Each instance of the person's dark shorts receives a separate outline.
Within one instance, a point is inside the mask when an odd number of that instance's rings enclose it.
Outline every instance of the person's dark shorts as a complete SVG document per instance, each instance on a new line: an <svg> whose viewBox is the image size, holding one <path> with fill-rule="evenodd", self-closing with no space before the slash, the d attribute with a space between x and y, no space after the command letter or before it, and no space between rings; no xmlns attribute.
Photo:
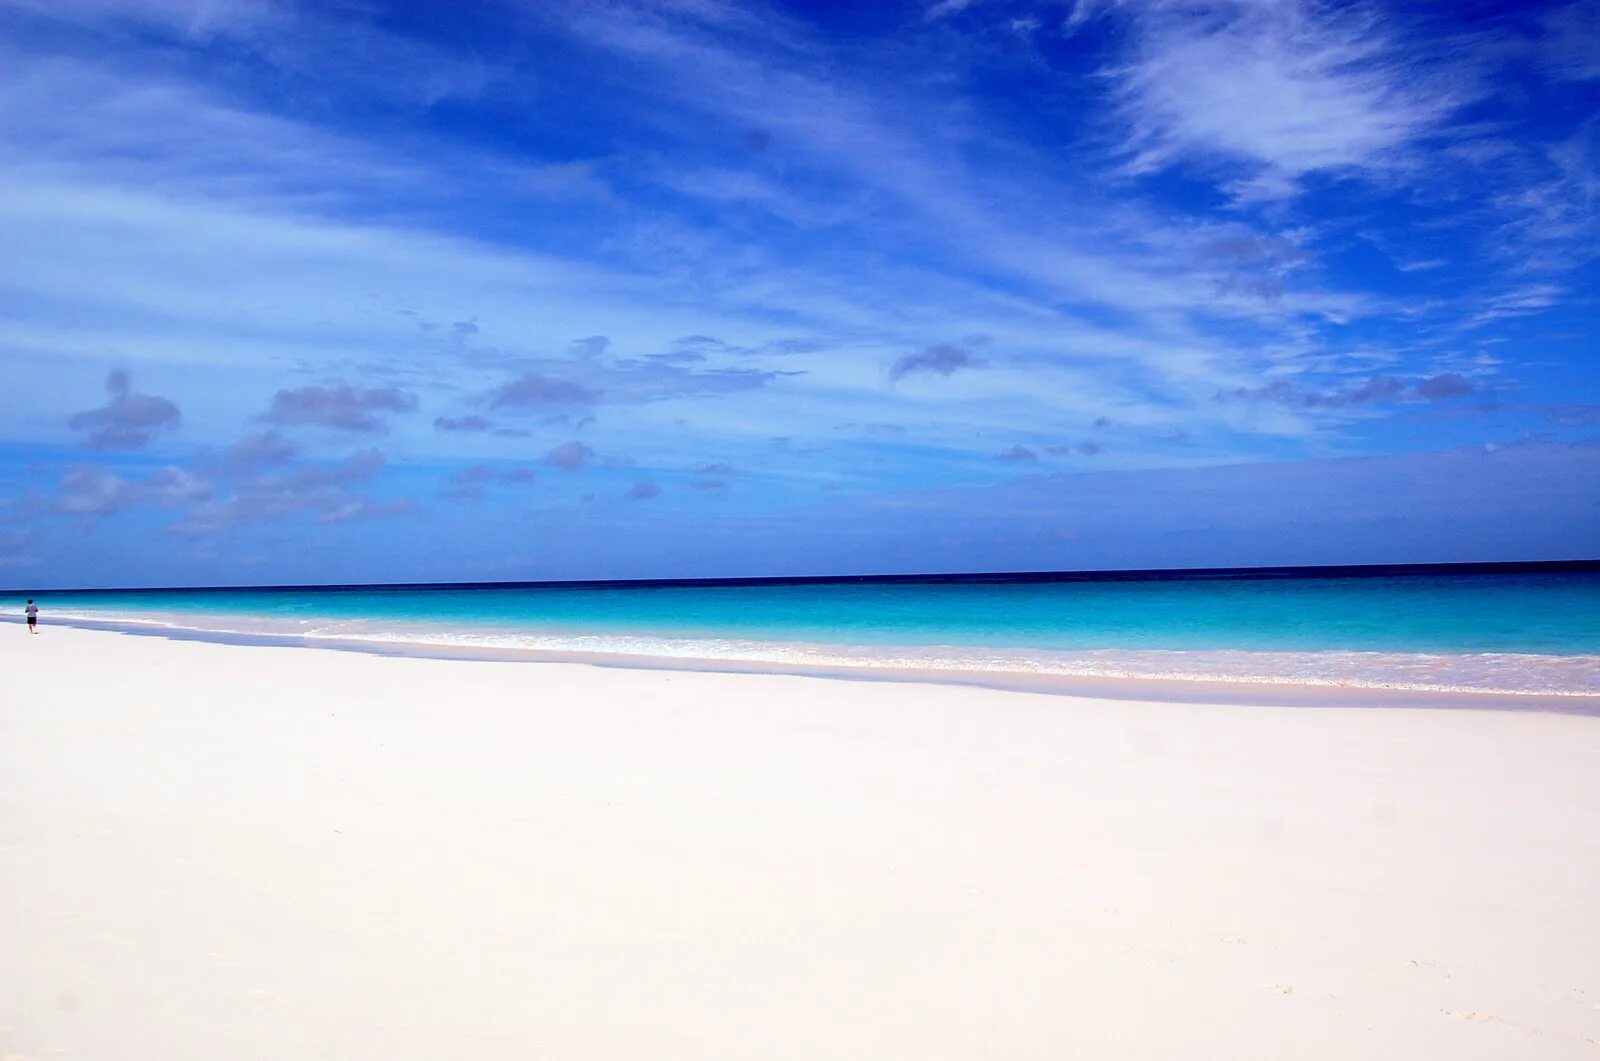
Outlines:
<svg viewBox="0 0 1600 1061"><path fill-rule="evenodd" d="M37 620L37 616L27 616L27 624L30 628L36 626Z"/></svg>

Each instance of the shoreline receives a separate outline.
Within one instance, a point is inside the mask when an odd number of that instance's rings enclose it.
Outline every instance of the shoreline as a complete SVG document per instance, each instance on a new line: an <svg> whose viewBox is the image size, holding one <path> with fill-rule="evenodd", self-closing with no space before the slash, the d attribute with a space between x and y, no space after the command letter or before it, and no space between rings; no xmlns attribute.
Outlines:
<svg viewBox="0 0 1600 1061"><path fill-rule="evenodd" d="M1299 707L1433 708L1535 712L1600 717L1600 694L1583 691L1532 691L1266 678L1041 672L906 666L829 664L794 661L582 651L336 636L221 630L156 621L57 614L49 622L60 627L193 642L264 648L305 648L397 658L556 665L573 664L609 669L742 675L781 675L836 681L937 685L1117 701Z"/></svg>

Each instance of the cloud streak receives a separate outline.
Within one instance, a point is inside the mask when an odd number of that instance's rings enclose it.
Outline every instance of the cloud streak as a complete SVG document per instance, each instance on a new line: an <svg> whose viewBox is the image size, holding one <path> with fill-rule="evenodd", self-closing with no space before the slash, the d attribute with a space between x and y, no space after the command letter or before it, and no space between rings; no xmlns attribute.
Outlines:
<svg viewBox="0 0 1600 1061"><path fill-rule="evenodd" d="M1427 377L1410 384L1394 378L1375 376L1352 388L1328 391L1309 390L1290 382L1281 380L1255 387L1239 388L1217 394L1218 401L1269 401L1292 407L1311 409L1340 409L1378 404L1409 398L1418 398L1430 401L1445 401L1474 394L1478 387L1462 374L1450 372Z"/></svg>

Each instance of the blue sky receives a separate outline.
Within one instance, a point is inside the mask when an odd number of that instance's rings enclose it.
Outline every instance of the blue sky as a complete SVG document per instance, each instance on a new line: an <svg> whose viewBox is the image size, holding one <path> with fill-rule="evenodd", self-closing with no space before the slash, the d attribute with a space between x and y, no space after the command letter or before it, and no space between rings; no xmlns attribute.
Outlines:
<svg viewBox="0 0 1600 1061"><path fill-rule="evenodd" d="M519 579L1529 559L1600 555L1600 3L1386 5L969 0L802 5L684 1L452 5L221 0L14 0L0 15L0 585L31 586Z"/></svg>

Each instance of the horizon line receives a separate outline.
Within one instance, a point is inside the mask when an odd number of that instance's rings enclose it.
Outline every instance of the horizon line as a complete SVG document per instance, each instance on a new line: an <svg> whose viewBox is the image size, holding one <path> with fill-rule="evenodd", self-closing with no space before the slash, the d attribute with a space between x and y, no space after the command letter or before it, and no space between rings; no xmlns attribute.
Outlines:
<svg viewBox="0 0 1600 1061"><path fill-rule="evenodd" d="M1013 582L1017 583L1146 581L1195 579L1412 576L1434 574L1475 574L1600 571L1600 558L1543 560L1315 565L1275 565L1255 567L1209 567L919 573L835 574L774 576L722 576L679 578L586 579L441 582L287 584L36 588L0 590L5 595L60 593L117 593L289 591L637 588L843 584L847 583L884 584Z"/></svg>

